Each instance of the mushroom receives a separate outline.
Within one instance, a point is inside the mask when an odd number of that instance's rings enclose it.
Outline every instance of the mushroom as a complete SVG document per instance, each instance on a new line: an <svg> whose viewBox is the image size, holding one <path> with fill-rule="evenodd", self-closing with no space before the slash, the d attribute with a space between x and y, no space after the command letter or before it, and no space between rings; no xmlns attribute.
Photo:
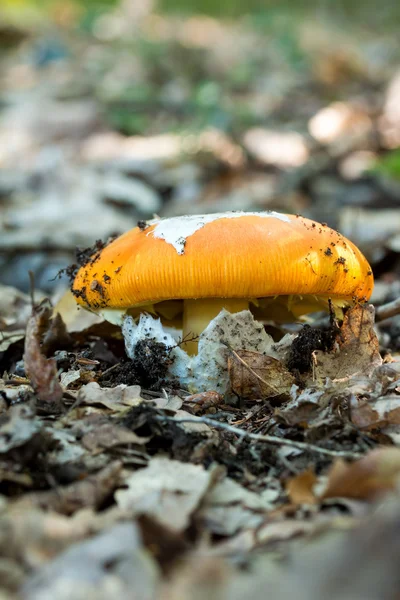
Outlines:
<svg viewBox="0 0 400 600"><path fill-rule="evenodd" d="M198 336L223 308L233 313L248 309L258 318L293 319L310 312L328 308L330 303L337 312L356 302L367 301L372 293L373 275L367 260L354 244L327 226L299 216L268 212L228 212L217 214L184 216L140 222L137 227L120 236L103 249L92 256L87 264L80 268L72 285L72 291L79 304L93 311L102 312L109 321L122 322L121 316L127 313L135 316L146 311L160 316L163 322L182 328L183 341ZM187 341L184 348L193 355L197 350L197 342Z"/></svg>

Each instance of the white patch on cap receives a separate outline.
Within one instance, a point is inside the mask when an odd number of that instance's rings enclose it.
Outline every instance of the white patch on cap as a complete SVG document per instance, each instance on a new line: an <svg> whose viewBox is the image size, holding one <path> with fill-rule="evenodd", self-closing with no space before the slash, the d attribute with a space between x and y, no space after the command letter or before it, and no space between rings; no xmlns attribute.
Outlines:
<svg viewBox="0 0 400 600"><path fill-rule="evenodd" d="M148 225L155 225L154 229L146 234L163 240L167 243L172 245L180 255L184 254L184 250L187 238L209 223L224 218L238 218L248 216L257 216L263 218L275 218L288 223L290 222L290 218L286 215L274 211L254 212L235 211L229 212L201 215L192 215L168 218L157 221L148 222Z"/></svg>

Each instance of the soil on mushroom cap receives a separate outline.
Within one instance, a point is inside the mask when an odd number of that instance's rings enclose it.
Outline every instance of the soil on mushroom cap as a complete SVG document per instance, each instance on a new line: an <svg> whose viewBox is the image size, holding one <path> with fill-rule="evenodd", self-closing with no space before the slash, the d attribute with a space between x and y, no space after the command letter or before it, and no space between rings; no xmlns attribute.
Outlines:
<svg viewBox="0 0 400 600"><path fill-rule="evenodd" d="M99 257L101 252L116 236L114 236L105 242L99 239L91 246L83 249L77 247L75 251L76 262L59 271L58 275L66 274L72 286L72 284L79 269L89 264L94 264Z"/></svg>
<svg viewBox="0 0 400 600"><path fill-rule="evenodd" d="M91 246L83 249L76 248L76 262L59 271L58 276L60 276L65 273L69 280L70 284L70 288L73 294L76 298L81 297L85 302L86 298L87 283L89 285L91 284L87 282L79 289L73 289L73 283L79 269L88 265L93 265L100 257L102 250L118 237L118 233L109 237L106 242L99 239ZM108 274L104 273L103 278L104 283L110 283L111 278ZM103 287L99 284L97 287L99 292L102 292Z"/></svg>
<svg viewBox="0 0 400 600"><path fill-rule="evenodd" d="M98 292L99 296L97 303L92 303L92 308L97 309L108 306L104 285L110 284L112 278L105 272L103 273L100 281L96 279L89 280L85 273L84 284L79 290L73 287L74 280L79 269L88 265L92 266L100 258L102 250L110 243L114 240L116 236L111 237L105 243L98 239L93 246L82 250L77 249L76 255L77 263L69 266L65 271L70 280L70 288L73 295L77 298L82 298L86 303L86 294L88 287L93 291Z"/></svg>

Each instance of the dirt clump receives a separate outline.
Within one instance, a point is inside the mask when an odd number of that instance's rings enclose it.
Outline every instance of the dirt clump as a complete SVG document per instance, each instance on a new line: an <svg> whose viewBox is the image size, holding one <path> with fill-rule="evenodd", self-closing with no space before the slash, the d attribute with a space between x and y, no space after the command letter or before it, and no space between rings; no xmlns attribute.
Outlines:
<svg viewBox="0 0 400 600"><path fill-rule="evenodd" d="M128 359L121 361L107 376L107 380L103 379L101 383L106 386L113 387L122 383L128 385L139 385L146 389L155 390L159 390L165 382L169 366L171 365L170 348L163 344L154 340L143 339L138 342L135 349L135 356L133 360Z"/></svg>
<svg viewBox="0 0 400 600"><path fill-rule="evenodd" d="M318 328L314 328L306 324L300 332L298 336L294 339L290 350L290 354L287 366L291 372L297 372L302 374L310 371L312 364L312 354L315 350L330 351L332 348L335 334L337 330L335 326L331 325L328 329Z"/></svg>

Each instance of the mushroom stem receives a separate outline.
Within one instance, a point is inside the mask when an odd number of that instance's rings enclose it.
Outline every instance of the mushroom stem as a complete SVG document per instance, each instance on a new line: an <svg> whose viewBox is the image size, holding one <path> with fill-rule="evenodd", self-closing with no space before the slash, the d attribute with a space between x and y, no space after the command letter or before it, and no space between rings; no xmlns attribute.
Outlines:
<svg viewBox="0 0 400 600"><path fill-rule="evenodd" d="M192 341L192 337L198 337L207 326L211 320L217 316L222 309L226 309L228 312L235 313L249 308L249 302L247 299L235 298L207 298L194 300L190 299L184 300L183 319L183 340L187 339L191 341L183 342L182 347L188 354L192 355L197 354L198 348L198 340Z"/></svg>

